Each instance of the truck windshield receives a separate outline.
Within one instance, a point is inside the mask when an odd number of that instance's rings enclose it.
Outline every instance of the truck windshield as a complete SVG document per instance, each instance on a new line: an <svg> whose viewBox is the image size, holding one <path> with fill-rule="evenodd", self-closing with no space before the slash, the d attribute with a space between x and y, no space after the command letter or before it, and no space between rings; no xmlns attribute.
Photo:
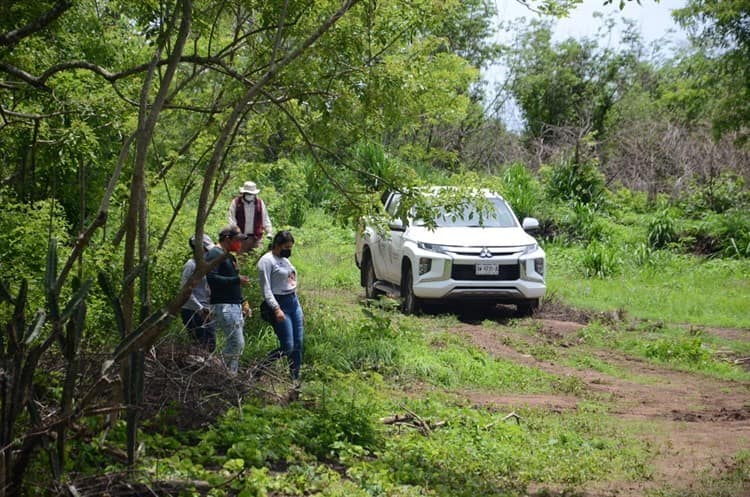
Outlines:
<svg viewBox="0 0 750 497"><path fill-rule="evenodd" d="M474 207L467 207L460 212L450 212L442 209L436 219L436 227L473 227L500 228L517 227L517 221L505 202L499 198L489 198L487 199L494 208L480 212ZM425 226L423 219L418 219L413 223L418 226Z"/></svg>

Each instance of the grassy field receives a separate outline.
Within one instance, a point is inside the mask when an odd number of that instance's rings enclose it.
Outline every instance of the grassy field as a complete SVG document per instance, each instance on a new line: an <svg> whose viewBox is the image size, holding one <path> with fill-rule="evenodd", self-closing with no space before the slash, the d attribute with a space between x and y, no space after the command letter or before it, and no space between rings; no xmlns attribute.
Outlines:
<svg viewBox="0 0 750 497"><path fill-rule="evenodd" d="M750 259L706 259L695 256L677 255L667 252L657 253L647 265L629 265L618 274L607 278L586 278L578 265L581 249L550 246L547 250L549 261L548 287L551 293L573 306L601 311L624 310L635 317L671 323L687 323L699 325L750 329Z"/></svg>
<svg viewBox="0 0 750 497"><path fill-rule="evenodd" d="M748 356L748 342L702 332L701 325L748 329L750 321L740 302L750 302L747 262L699 261L685 257L669 257L668 262L606 279L585 278L569 262L577 260L573 249L550 248L550 294L567 305L601 311L622 310L627 319L616 321L596 319L565 336L545 339L543 325L534 320L490 320L472 326L493 341L496 351L477 345L476 338L456 315L440 313L418 317L400 315L391 302L365 306L353 257L353 232L327 224L323 215L312 213L304 229L294 230L297 239L293 259L300 273L300 291L306 315L306 343L303 387L297 401L279 403L247 398L205 430L188 433L152 433L144 435L149 451L140 468L154 478L204 480L214 487L210 495L272 496L291 495L342 496L467 496L582 495L589 489L639 488L643 495L680 495L680 482L655 483L655 460L662 450L654 438L667 424L613 415L619 408L612 396L593 389L577 372L605 374L613 382L626 381L647 391L661 382L645 368L637 372L622 362L630 356L654 368L747 385L750 374L726 358ZM695 480L696 495L738 495L750 480L750 457L740 451L731 454L731 470L714 477ZM255 317L250 321L245 361L252 363L276 345L271 329ZM517 399L540 397L569 402L569 408L517 403Z"/></svg>

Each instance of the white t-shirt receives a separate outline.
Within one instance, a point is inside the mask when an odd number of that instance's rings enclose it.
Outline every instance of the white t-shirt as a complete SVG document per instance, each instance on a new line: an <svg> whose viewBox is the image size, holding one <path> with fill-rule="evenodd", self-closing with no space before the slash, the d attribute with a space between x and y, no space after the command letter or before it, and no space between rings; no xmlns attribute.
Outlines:
<svg viewBox="0 0 750 497"><path fill-rule="evenodd" d="M260 258L257 264L261 291L264 299L273 310L277 309L279 305L274 296L294 293L297 287L297 273L295 268L287 258L275 256L270 250Z"/></svg>

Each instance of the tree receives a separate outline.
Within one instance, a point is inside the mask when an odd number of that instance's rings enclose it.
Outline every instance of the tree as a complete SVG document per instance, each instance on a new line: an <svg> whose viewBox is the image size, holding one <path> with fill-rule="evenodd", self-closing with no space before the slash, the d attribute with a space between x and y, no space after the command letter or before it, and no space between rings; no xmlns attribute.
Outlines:
<svg viewBox="0 0 750 497"><path fill-rule="evenodd" d="M733 132L739 133L738 138L744 142L749 138L748 127L750 123L750 21L750 4L744 0L689 0L685 8L674 11L674 17L680 25L689 30L695 43L704 50L702 55L715 62L716 71L701 74L705 77L702 82L697 78L692 82L695 89L705 89L717 103L711 114L714 130L718 137Z"/></svg>
<svg viewBox="0 0 750 497"><path fill-rule="evenodd" d="M115 121L125 132L118 154L96 158L109 162L111 172L96 215L84 222L82 210L79 214L81 230L59 272L56 264L48 264L46 289L53 312L61 295L71 284L69 274L76 261L80 263L92 236L106 224L110 200L117 186L129 185L124 221L113 240L116 245L123 239L122 280L113 285L103 273L99 278L117 313L121 339L111 355L114 364L120 364L128 419L128 456L133 462L144 350L176 315L195 281L209 270L208 264L200 262L192 280L166 302L152 303L150 292L151 232L148 213L149 177L162 169L153 154L162 138L158 129L164 113L198 115L191 122L203 128L183 129L179 141L170 141L179 150L188 150L209 124L203 153L208 153L195 220L195 234L201 237L209 210L217 193L214 182L223 165L231 139L268 84L336 24L357 2L318 2L312 11L306 3L283 2L275 6L263 1L256 5L236 4L233 11L226 3L183 0L150 4L80 2L77 6L94 22L93 36L81 37L77 43L49 47L42 39L77 31L68 24L76 19L72 3L62 1L29 9L15 8L24 15L10 17L18 23L0 36L4 49L1 71L6 77L1 87L15 107L2 109L8 127L31 127L31 150L43 145L38 132L53 123L64 133L70 122L58 116L92 117L85 110L70 111L68 99L45 98L82 73L111 86L108 97L130 108L130 112ZM19 449L14 431L18 413L3 417L2 458L2 491L17 492L35 447L46 446L54 430L58 435L57 461L64 456L65 428L85 413L89 397L62 401L59 414L46 423L33 422L34 435L24 438ZM28 409L34 421L33 382L28 381L41 355L49 352L52 344L65 337L66 320L53 320L40 345L27 350L4 340L4 362L17 354L28 355L25 368L6 369L17 372L5 385L13 385L15 405ZM85 48L114 25L120 28L117 33L136 47L122 69L108 69L106 54L98 52L83 60L76 57L87 54ZM43 328L43 319L28 337L24 336L25 290L14 297L4 290L3 299L14 304L23 340L36 339ZM68 362L74 362L84 325L79 321ZM38 107L40 102L58 106L52 112L29 112ZM258 37L259 54L247 52L250 37ZM70 387L82 380L70 369ZM58 250L51 244L49 260L56 260ZM9 178L15 177L18 170L11 161ZM203 261L201 245L197 244L196 260ZM192 29L197 15L203 28ZM103 367L101 381L112 371ZM88 77L70 84L84 85ZM269 37L274 43L261 43Z"/></svg>
<svg viewBox="0 0 750 497"><path fill-rule="evenodd" d="M203 234L210 213L231 175L240 167L255 160L273 159L306 148L315 156L338 158L345 147L370 137L379 142L399 142L421 128L461 121L470 105L469 88L478 74L460 55L482 61L482 19L472 42L458 29L481 4L437 1L291 0L159 0L145 3L122 0L43 1L4 3L0 8L0 172L4 195L27 204L40 199L62 204L71 236L59 244L51 240L44 288L34 288L22 271L10 276L0 298L15 311L1 315L20 330L33 321L32 333L16 334L32 348L3 340L3 366L17 356L25 368L2 368L7 371L26 371L7 380L19 407L30 414L25 419L18 410L4 418L1 445L3 489L11 493L19 489L32 453L44 447L62 468L68 431L94 401L81 387L83 379L71 365L55 415L34 418L34 370L41 356L59 356L55 343L65 347L66 362L72 365L91 336L104 333L93 327L83 305L94 291L112 305L110 320L120 333L99 339L111 347L110 360L94 383L98 389L119 372L128 423L128 456L133 462L144 351L172 321L195 281L211 268L201 262L191 281L173 294L155 294L154 269L178 211L189 209L197 238ZM168 221L154 225L149 207L154 200L155 185L162 183L179 194L159 207L171 211ZM44 294L51 320L27 319L35 292ZM90 244L95 235L112 255L103 271ZM74 296L68 313L55 311L68 296ZM330 168L323 172L334 183L341 173ZM203 261L201 244L196 245L196 260Z"/></svg>
<svg viewBox="0 0 750 497"><path fill-rule="evenodd" d="M526 137L539 139L553 129L570 128L581 130L580 137L590 132L599 137L606 133L605 122L608 112L638 75L639 55L642 50L640 38L634 31L633 25L629 23L623 37L628 42L625 48L617 51L600 47L595 39L567 39L559 43L552 43L551 23L547 21L535 21L525 28L521 27L514 46L507 51L505 59L511 73L508 89L524 112Z"/></svg>

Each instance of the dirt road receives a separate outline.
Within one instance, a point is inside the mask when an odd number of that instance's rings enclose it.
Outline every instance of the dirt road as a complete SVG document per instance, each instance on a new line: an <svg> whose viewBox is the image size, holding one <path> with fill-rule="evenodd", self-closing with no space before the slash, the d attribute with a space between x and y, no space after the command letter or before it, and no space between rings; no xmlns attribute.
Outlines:
<svg viewBox="0 0 750 497"><path fill-rule="evenodd" d="M508 345L523 339L526 345L546 344L566 348L583 346L577 338L577 331L585 325L586 315L553 308L547 312L543 310L532 322L538 332L530 335L521 335L510 328L486 327L480 322L465 322L454 330L493 356L535 367L560 377L578 377L590 394L609 401L612 414L630 420L644 420L654 427L653 432L645 436L655 446L660 448L654 462L653 480L639 482L611 482L581 489L582 495L593 497L614 496L642 496L649 490L668 488L691 488L708 474L719 474L729 469L733 456L743 449L750 449L750 383L724 381L701 375L673 370L610 350L586 348L586 352L600 361L614 366L625 374L614 377L598 371L568 367L553 360L539 360ZM490 405L511 410L523 406L560 410L576 409L579 398L571 395L524 395L494 396L481 392L464 392L475 405ZM750 340L750 330L725 330L708 328L701 331L739 340ZM745 488L743 495L750 495L750 488Z"/></svg>

